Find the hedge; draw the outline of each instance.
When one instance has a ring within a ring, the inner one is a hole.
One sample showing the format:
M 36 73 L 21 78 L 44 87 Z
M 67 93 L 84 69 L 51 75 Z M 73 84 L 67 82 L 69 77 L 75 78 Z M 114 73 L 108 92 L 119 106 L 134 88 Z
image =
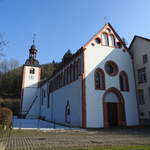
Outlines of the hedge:
M 13 114 L 11 110 L 5 107 L 0 107 L 0 124 L 3 128 L 8 127 L 6 128 L 11 128 L 12 126 L 12 114 Z

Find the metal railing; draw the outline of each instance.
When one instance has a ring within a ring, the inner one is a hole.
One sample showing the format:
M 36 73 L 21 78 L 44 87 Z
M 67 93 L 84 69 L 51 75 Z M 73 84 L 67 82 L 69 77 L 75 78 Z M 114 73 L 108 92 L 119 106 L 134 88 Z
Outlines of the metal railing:
M 25 117 L 28 115 L 32 107 L 36 100 L 38 96 L 36 96 L 32 102 L 29 108 L 26 112 Z

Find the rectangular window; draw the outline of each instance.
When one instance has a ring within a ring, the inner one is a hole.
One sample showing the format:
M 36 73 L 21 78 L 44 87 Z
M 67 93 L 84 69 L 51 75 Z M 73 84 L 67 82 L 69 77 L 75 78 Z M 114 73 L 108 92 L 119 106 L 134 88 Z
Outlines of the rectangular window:
M 147 80 L 146 73 L 146 69 L 144 68 L 140 68 L 142 69 L 138 69 L 138 82 L 141 83 L 145 83 Z
M 50 98 L 48 85 L 50 84 L 47 84 L 47 108 L 51 107 L 50 106 Z
M 140 89 L 138 91 L 138 96 L 139 104 L 141 105 L 145 104 L 144 95 L 144 90 Z
M 43 97 L 45 98 L 46 97 L 46 93 L 44 89 L 43 90 Z
M 42 106 L 43 104 L 44 94 L 43 90 L 44 91 L 42 88 Z
M 30 69 L 30 74 L 34 74 L 35 73 L 35 69 L 33 68 Z
M 144 112 L 140 112 L 140 116 L 144 116 Z
M 143 54 L 143 64 L 147 63 L 148 62 L 148 58 L 146 53 L 144 56 Z
M 148 89 L 149 101 L 150 103 L 150 87 L 148 87 Z
M 47 108 L 51 107 L 50 106 L 50 97 L 48 93 L 47 102 Z

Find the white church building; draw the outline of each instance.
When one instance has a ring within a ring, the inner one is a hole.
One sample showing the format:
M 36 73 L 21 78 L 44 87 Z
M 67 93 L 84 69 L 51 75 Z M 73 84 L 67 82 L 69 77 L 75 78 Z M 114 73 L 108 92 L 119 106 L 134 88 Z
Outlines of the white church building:
M 139 118 L 134 75 L 132 58 L 126 46 L 119 36 L 115 31 L 112 26 L 108 23 L 81 48 L 74 54 L 72 60 L 69 62 L 56 72 L 47 80 L 41 83 L 40 80 L 40 66 L 36 58 L 37 51 L 35 45 L 31 45 L 29 58 L 24 65 L 23 74 L 21 104 L 22 111 L 20 112 L 27 118 L 37 118 L 42 119 L 64 125 L 85 128 L 99 128 L 115 126 L 131 126 L 139 124 Z

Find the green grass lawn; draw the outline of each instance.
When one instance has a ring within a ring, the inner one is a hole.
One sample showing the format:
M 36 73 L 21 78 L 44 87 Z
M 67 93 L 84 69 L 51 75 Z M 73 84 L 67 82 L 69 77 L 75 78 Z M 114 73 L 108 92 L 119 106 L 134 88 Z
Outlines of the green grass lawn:
M 80 148 L 66 149 L 63 150 L 150 150 L 150 145 L 143 145 L 141 146 L 119 146 L 105 147 L 95 147 L 91 148 L 93 147 L 89 148 Z
M 0 140 L 6 148 L 1 150 L 5 150 L 9 149 L 14 150 L 28 150 L 32 149 L 39 150 L 150 150 L 150 128 L 140 128 L 142 129 L 131 130 L 127 129 L 121 130 L 115 130 L 113 129 L 109 131 L 107 130 L 97 131 L 99 130 L 93 131 L 50 131 L 28 130 L 11 130 L 3 131 L 5 130 L 0 130 Z

